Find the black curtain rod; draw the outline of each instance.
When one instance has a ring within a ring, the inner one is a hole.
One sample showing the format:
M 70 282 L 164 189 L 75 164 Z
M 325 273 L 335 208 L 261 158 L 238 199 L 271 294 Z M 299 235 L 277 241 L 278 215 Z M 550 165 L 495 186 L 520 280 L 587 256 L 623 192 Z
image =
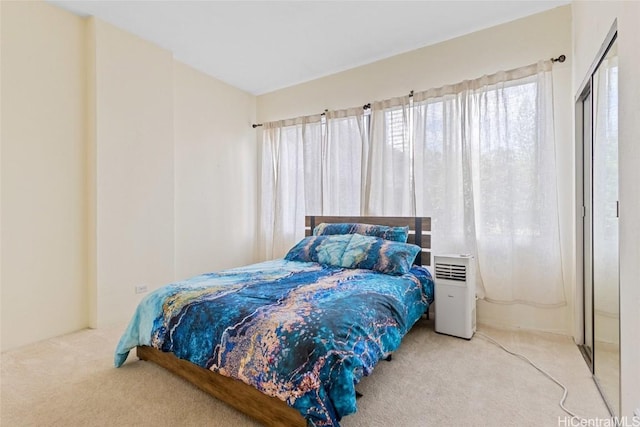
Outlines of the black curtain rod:
M 550 60 L 554 63 L 558 62 L 562 63 L 566 61 L 566 56 L 563 54 L 555 58 L 551 58 Z M 367 102 L 362 108 L 366 110 L 371 108 L 371 104 Z M 260 123 L 258 124 L 251 124 L 254 129 L 258 127 L 263 126 L 264 125 Z M 410 90 L 409 97 L 413 97 L 414 95 L 414 90 Z M 326 108 L 322 114 L 321 112 L 321 116 L 325 116 L 328 111 Z
M 371 108 L 371 103 L 368 103 L 362 106 L 363 109 L 366 110 Z M 254 129 L 264 125 L 261 123 L 257 123 L 259 124 L 252 124 L 252 126 Z M 326 116 L 326 113 L 330 110 L 326 109 L 325 109 L 323 113 L 319 114 L 322 116 Z M 413 90 L 412 90 L 409 95 L 409 96 L 413 96 Z
M 263 126 L 263 124 L 261 123 L 255 123 L 251 125 L 253 129 L 254 128 L 255 130 L 255 128 Z M 322 116 L 326 116 L 326 113 L 330 110 L 326 109 L 325 109 L 323 113 L 319 114 Z

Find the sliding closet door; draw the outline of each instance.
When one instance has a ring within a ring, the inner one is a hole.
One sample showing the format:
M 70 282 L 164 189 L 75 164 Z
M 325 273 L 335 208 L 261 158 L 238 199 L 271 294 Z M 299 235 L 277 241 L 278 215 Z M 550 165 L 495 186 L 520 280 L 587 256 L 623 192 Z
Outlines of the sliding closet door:
M 594 374 L 609 404 L 615 412 L 619 414 L 619 346 L 619 278 L 618 181 L 618 73 L 616 44 L 613 44 L 605 58 L 595 72 L 592 80 L 593 106 L 593 280 L 594 324 Z
M 583 299 L 583 353 L 592 370 L 594 379 L 612 414 L 617 416 L 620 412 L 620 380 L 619 301 L 618 160 L 618 69 L 615 24 L 593 67 L 589 79 L 585 82 L 578 98 L 576 120 L 580 122 L 581 138 L 578 149 L 581 153 L 581 173 L 577 178 L 580 183 L 578 192 L 579 200 L 578 208 L 582 211 L 577 254 L 583 256 L 578 261 L 579 266 L 578 275 L 582 277 Z
M 583 154 L 582 159 L 583 171 L 582 184 L 583 192 L 583 248 L 582 254 L 583 258 L 583 290 L 584 300 L 583 302 L 584 322 L 583 352 L 592 370 L 593 368 L 593 269 L 592 228 L 592 111 L 592 96 L 589 86 L 582 101 L 582 112 Z

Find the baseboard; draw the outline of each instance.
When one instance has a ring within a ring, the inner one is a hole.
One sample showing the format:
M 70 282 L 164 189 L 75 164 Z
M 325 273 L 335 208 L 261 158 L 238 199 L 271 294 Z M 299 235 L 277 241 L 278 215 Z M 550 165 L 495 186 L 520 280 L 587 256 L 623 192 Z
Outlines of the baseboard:
M 573 337 L 569 315 L 567 306 L 552 308 L 544 308 L 536 307 L 520 304 L 498 304 L 482 300 L 477 300 L 477 323 L 508 330 L 519 330 L 537 332 L 542 332 L 565 336 Z
M 516 331 L 535 332 L 546 333 L 568 337 L 573 339 L 573 335 L 567 331 L 563 330 L 553 329 L 531 328 L 523 327 L 515 325 L 505 324 L 498 322 L 493 322 L 484 320 L 482 321 L 478 321 L 478 327 L 483 327 L 481 326 L 509 331 Z

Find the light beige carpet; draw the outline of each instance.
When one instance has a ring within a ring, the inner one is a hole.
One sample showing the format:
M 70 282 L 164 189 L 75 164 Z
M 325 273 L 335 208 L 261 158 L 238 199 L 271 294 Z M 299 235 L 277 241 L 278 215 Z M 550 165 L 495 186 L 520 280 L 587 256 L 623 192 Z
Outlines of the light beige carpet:
M 5 426 L 118 426 L 140 425 L 169 426 L 254 426 L 254 422 L 159 367 L 131 356 L 120 370 L 113 367 L 113 352 L 123 327 L 99 330 L 86 330 L 34 344 L 2 354 L 1 361 L 0 425 Z M 558 426 L 558 418 L 566 416 L 558 405 L 562 390 L 532 367 L 478 336 L 469 341 L 437 334 L 433 331 L 433 322 L 422 319 L 410 332 L 391 362 L 381 361 L 371 376 L 363 379 L 357 388 L 365 395 L 358 400 L 358 412 L 343 419 L 343 427 L 396 426 Z M 571 338 L 556 335 L 518 331 L 505 331 L 481 326 L 480 331 L 490 335 L 512 350 L 521 352 L 546 369 L 570 388 L 566 406 L 580 415 L 591 418 L 609 416 L 587 367 Z

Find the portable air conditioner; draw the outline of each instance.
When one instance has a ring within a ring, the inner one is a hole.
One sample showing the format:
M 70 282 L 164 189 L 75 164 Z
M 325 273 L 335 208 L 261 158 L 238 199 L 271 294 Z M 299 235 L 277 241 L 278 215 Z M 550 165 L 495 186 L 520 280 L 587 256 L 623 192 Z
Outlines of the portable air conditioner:
M 436 332 L 467 339 L 471 339 L 476 330 L 476 297 L 475 264 L 474 256 L 469 255 L 434 255 L 435 285 L 435 328 Z

